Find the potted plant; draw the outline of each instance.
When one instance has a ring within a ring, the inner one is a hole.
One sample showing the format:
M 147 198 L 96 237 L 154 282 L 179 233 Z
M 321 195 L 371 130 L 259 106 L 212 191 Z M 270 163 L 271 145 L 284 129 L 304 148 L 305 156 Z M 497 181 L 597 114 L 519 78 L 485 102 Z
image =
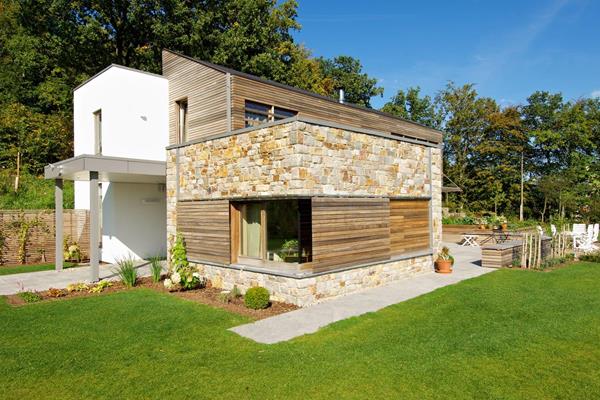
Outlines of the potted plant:
M 505 231 L 509 228 L 508 227 L 507 220 L 505 216 L 501 215 L 500 217 L 499 215 L 500 225 L 502 230 Z
M 451 273 L 454 260 L 453 256 L 450 253 L 448 247 L 443 247 L 439 254 L 438 254 L 437 258 L 435 262 L 435 269 L 437 273 Z

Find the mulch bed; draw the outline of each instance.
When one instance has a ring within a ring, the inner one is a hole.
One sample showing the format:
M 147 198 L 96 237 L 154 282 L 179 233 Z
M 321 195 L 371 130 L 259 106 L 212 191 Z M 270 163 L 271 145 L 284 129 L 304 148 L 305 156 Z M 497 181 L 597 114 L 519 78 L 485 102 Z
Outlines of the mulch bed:
M 59 297 L 50 296 L 49 291 L 35 292 L 42 297 L 42 300 L 36 303 L 51 301 L 58 301 L 72 298 L 98 296 L 125 290 L 135 290 L 139 288 L 146 288 L 173 295 L 180 298 L 191 301 L 223 309 L 227 311 L 248 317 L 257 320 L 266 318 L 298 309 L 299 307 L 292 304 L 272 301 L 268 308 L 260 310 L 255 310 L 247 308 L 244 304 L 243 298 L 237 298 L 225 303 L 218 298 L 223 290 L 211 287 L 210 282 L 203 288 L 193 290 L 177 292 L 169 292 L 161 282 L 157 284 L 152 282 L 151 278 L 147 277 L 143 278 L 139 278 L 135 287 L 130 289 L 126 287 L 120 282 L 113 282 L 112 286 L 104 289 L 101 293 L 89 293 L 88 291 L 74 292 L 69 292 L 63 290 L 64 295 Z M 6 296 L 8 304 L 12 306 L 22 306 L 28 304 L 35 304 L 25 302 L 18 294 Z

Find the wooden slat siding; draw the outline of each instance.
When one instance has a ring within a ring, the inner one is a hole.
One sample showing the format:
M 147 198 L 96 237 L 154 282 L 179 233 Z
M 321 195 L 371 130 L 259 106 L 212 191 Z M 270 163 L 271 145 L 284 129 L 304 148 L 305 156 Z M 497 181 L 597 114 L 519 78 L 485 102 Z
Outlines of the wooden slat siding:
M 391 255 L 399 255 L 410 252 L 429 248 L 430 231 L 429 216 L 429 200 L 396 200 L 390 200 L 390 219 Z
M 26 263 L 36 263 L 41 262 L 41 254 L 40 249 L 44 251 L 47 262 L 51 263 L 55 261 L 55 219 L 54 210 L 25 210 L 23 213 L 26 219 L 33 219 L 37 216 L 42 222 L 47 229 L 32 229 L 27 248 Z M 63 229 L 64 237 L 77 242 L 84 254 L 84 258 L 89 257 L 89 212 L 85 210 L 64 209 L 63 214 Z M 6 237 L 6 246 L 2 251 L 2 255 L 6 265 L 13 265 L 19 263 L 18 256 L 18 241 L 17 234 L 13 229 L 9 228 L 11 222 L 19 218 L 21 211 L 15 210 L 0 210 L 0 229 Z
M 224 133 L 228 130 L 226 105 L 227 99 L 226 77 L 224 73 L 168 52 L 163 52 L 163 75 L 169 79 L 169 144 L 177 144 L 177 107 L 175 102 L 187 97 L 188 105 L 188 122 L 187 141 L 192 140 L 216 134 Z
M 233 129 L 240 129 L 245 127 L 244 116 L 245 100 L 250 100 L 297 111 L 299 116 L 325 120 L 342 124 L 389 133 L 393 133 L 434 142 L 441 142 L 441 134 L 423 127 L 390 117 L 355 108 L 348 107 L 341 104 L 265 83 L 238 76 L 232 76 L 232 107 Z
M 231 255 L 230 244 L 230 218 L 229 201 L 225 200 L 219 200 L 217 201 L 202 201 L 180 202 L 177 205 L 177 229 L 184 237 L 186 242 L 188 258 L 192 260 L 214 262 L 222 264 L 229 264 Z
M 346 266 L 389 259 L 390 255 L 389 220 L 389 199 L 385 198 L 374 199 L 370 198 L 361 199 L 353 198 L 317 198 L 312 198 L 312 237 L 313 261 L 302 268 L 309 268 L 314 272 L 322 272 Z

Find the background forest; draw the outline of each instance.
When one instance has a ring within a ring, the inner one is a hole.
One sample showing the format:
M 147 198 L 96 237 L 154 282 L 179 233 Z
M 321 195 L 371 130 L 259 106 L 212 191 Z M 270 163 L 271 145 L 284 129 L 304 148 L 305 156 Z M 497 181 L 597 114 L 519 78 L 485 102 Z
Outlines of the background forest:
M 346 101 L 370 107 L 370 98 L 384 94 L 376 78 L 363 72 L 360 60 L 344 54 L 330 59 L 313 56 L 309 50 L 294 42 L 292 33 L 301 28 L 297 21 L 298 4 L 294 1 L 250 0 L 77 1 L 63 0 L 0 0 L 0 208 L 53 208 L 51 185 L 40 178 L 44 165 L 72 156 L 72 89 L 112 62 L 160 74 L 161 49 L 167 48 L 222 65 L 336 98 L 338 88 L 344 88 Z M 502 107 L 493 99 L 479 96 L 475 84 L 449 83 L 433 97 L 421 95 L 418 87 L 400 90 L 382 110 L 445 131 L 445 173 L 450 181 L 462 188 L 463 192 L 450 195 L 447 204 L 453 209 L 472 211 L 486 210 L 511 215 L 519 215 L 522 177 L 523 179 L 524 217 L 548 220 L 549 216 L 597 221 L 600 217 L 600 98 L 588 98 L 566 101 L 560 93 L 534 92 L 523 105 Z M 72 206 L 72 196 L 67 196 L 67 207 Z

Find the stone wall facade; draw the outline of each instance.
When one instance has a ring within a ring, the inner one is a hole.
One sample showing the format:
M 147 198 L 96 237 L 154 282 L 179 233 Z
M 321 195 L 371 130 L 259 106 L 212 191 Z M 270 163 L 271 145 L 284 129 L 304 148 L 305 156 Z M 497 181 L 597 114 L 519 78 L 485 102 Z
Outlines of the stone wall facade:
M 388 283 L 432 272 L 433 268 L 432 256 L 423 256 L 404 260 L 393 261 L 305 278 L 295 278 L 271 275 L 252 271 L 201 264 L 191 264 L 198 267 L 201 274 L 211 281 L 213 287 L 231 290 L 235 284 L 244 293 L 249 287 L 260 286 L 267 288 L 271 294 L 271 299 L 275 301 L 282 301 L 303 307 L 328 299 Z
M 299 121 L 294 121 L 255 129 L 168 150 L 167 161 L 167 231 L 170 238 L 176 234 L 176 201 L 282 197 L 289 196 L 333 196 L 415 198 L 431 197 L 432 245 L 434 250 L 440 247 L 442 236 L 442 153 L 441 149 L 361 132 Z M 230 288 L 235 284 L 242 289 L 256 284 L 267 287 L 277 299 L 301 305 L 311 304 L 321 299 L 335 296 L 433 270 L 432 256 L 425 256 L 408 260 L 383 262 L 376 265 L 302 279 L 290 278 L 209 265 L 198 265 L 216 287 Z

